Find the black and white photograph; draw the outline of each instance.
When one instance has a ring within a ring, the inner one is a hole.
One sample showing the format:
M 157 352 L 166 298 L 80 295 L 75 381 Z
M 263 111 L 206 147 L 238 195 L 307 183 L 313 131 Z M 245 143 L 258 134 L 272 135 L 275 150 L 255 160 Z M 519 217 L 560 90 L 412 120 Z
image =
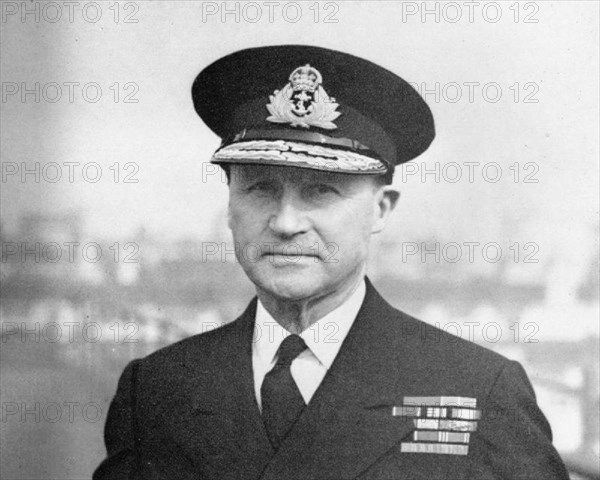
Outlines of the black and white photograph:
M 600 480 L 600 2 L 582 0 L 398 1 L 0 0 L 0 327 L 0 480 Z

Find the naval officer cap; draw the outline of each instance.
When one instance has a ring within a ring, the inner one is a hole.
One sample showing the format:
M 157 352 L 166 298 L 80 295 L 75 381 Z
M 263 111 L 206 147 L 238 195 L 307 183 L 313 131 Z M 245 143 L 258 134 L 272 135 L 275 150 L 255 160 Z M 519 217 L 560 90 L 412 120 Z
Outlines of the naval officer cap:
M 280 165 L 353 174 L 387 175 L 390 179 L 395 166 L 413 159 L 425 151 L 435 136 L 433 117 L 429 108 L 416 90 L 395 74 L 367 60 L 337 51 L 312 46 L 282 45 L 241 50 L 217 60 L 201 72 L 193 82 L 192 95 L 195 109 L 207 126 L 223 140 L 210 161 L 216 164 L 245 164 Z

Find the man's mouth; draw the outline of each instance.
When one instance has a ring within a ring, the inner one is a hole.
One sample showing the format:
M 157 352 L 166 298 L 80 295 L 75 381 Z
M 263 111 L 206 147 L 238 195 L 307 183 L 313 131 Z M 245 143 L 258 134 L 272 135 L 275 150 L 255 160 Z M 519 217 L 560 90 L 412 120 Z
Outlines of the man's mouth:
M 310 257 L 315 258 L 319 257 L 316 254 L 312 253 L 300 253 L 278 252 L 267 252 L 263 254 L 263 256 L 282 257 L 288 257 L 292 258 L 299 257 Z
M 266 251 L 262 253 L 263 258 L 264 257 L 276 259 L 289 259 L 293 261 L 298 260 L 304 258 L 310 258 L 317 259 L 320 257 L 313 251 L 308 250 L 304 252 L 297 247 L 294 248 L 273 248 Z

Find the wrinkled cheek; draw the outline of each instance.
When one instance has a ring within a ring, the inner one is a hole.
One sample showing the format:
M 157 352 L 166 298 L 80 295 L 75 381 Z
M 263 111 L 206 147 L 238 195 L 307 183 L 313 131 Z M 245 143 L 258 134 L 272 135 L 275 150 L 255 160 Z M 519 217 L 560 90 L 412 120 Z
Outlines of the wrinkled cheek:
M 229 226 L 231 231 L 236 258 L 242 266 L 249 264 L 250 268 L 259 261 L 262 250 L 262 237 L 258 219 L 251 218 L 247 215 L 232 216 Z
M 238 210 L 234 210 L 230 208 L 228 215 L 228 225 L 235 239 L 240 236 L 241 233 L 247 228 L 244 224 L 244 218 L 247 217 L 243 215 L 243 213 Z
M 236 196 L 234 198 L 230 193 L 230 198 L 229 198 L 227 215 L 228 217 L 228 223 L 229 227 L 233 230 L 237 224 L 239 226 L 243 225 L 243 220 L 248 214 L 247 210 L 242 199 Z

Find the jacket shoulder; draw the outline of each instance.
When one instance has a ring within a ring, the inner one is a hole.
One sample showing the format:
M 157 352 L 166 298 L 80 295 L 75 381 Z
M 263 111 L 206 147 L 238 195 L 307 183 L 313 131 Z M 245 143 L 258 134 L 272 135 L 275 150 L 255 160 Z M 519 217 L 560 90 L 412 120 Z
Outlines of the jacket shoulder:
M 490 349 L 475 343 L 460 336 L 454 335 L 443 329 L 409 315 L 399 310 L 394 309 L 396 313 L 396 321 L 400 329 L 400 335 L 409 341 L 411 340 L 415 342 L 422 348 L 431 351 L 433 354 L 442 355 L 447 359 L 454 359 L 477 358 L 481 361 L 485 361 L 494 364 L 504 364 L 509 361 L 506 357 Z
M 233 348 L 231 346 L 237 342 L 242 343 L 245 331 L 243 324 L 243 318 L 241 317 L 231 322 L 223 325 L 215 329 L 188 337 L 159 349 L 140 360 L 147 364 L 161 363 L 171 360 L 184 359 L 192 354 L 195 356 L 204 356 L 209 358 L 221 347 Z
M 399 350 L 405 368 L 409 368 L 415 381 L 422 382 L 435 386 L 444 386 L 451 390 L 462 390 L 478 392 L 477 396 L 485 398 L 501 376 L 504 371 L 513 369 L 517 364 L 500 354 L 473 342 L 447 332 L 442 329 L 427 323 L 390 306 L 387 317 L 392 334 L 394 349 Z

